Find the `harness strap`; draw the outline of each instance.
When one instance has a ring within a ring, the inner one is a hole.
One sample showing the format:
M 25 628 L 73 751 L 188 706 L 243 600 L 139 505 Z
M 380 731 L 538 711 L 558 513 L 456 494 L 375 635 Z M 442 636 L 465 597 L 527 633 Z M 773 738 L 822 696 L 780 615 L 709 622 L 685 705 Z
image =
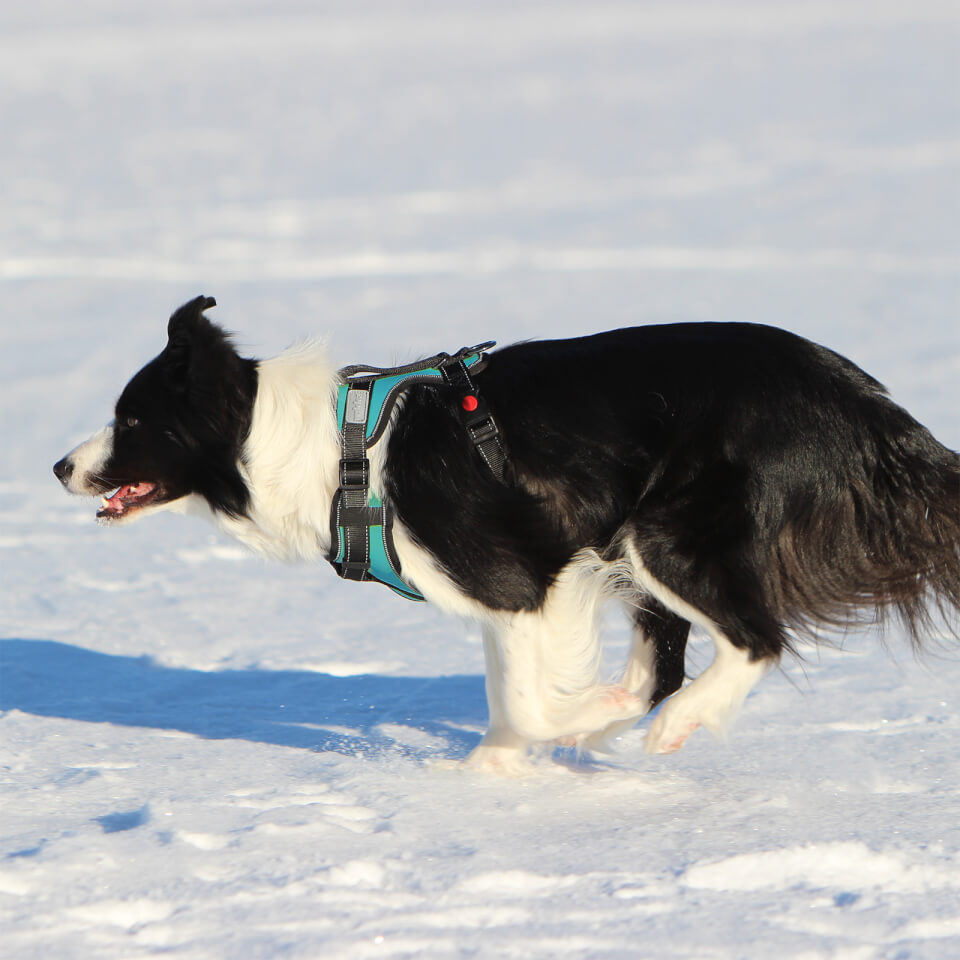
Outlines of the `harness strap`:
M 331 548 L 328 559 L 343 579 L 381 582 L 408 599 L 423 600 L 422 595 L 403 581 L 392 535 L 393 510 L 370 490 L 369 448 L 380 439 L 402 391 L 415 384 L 448 384 L 461 393 L 459 409 L 463 424 L 482 459 L 497 479 L 504 481 L 506 460 L 495 421 L 469 374 L 470 368 L 477 369 L 485 360 L 484 351 L 495 344 L 488 342 L 461 350 L 452 356 L 442 353 L 428 359 L 398 367 L 384 368 L 358 364 L 341 369 L 337 411 L 341 437 L 340 484 L 331 509 Z
M 491 472 L 500 481 L 504 480 L 506 458 L 500 439 L 498 428 L 486 402 L 475 386 L 470 376 L 468 368 L 462 357 L 458 355 L 440 368 L 447 383 L 462 392 L 459 409 L 460 417 L 472 441 Z
M 350 387 L 341 431 L 342 445 L 339 472 L 340 487 L 339 496 L 335 499 L 337 514 L 337 527 L 343 530 L 343 537 L 339 572 L 344 579 L 363 580 L 369 563 L 369 532 L 372 518 L 374 524 L 383 522 L 369 516 L 369 463 L 365 435 L 370 396 L 370 383 L 359 383 Z

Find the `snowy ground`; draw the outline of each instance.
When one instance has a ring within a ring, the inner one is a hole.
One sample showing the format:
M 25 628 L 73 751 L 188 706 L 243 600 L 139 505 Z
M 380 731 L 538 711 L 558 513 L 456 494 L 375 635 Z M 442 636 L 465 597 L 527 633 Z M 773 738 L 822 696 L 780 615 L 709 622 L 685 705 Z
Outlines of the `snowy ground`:
M 613 760 L 583 765 L 561 755 L 528 780 L 508 781 L 439 769 L 434 759 L 464 757 L 486 722 L 477 632 L 376 587 L 339 583 L 329 569 L 266 567 L 191 521 L 168 517 L 116 532 L 96 527 L 91 504 L 65 498 L 49 471 L 54 460 L 104 420 L 125 377 L 162 347 L 167 313 L 201 291 L 219 298 L 216 314 L 253 354 L 270 354 L 301 335 L 326 331 L 341 362 L 401 360 L 482 340 L 582 333 L 632 322 L 744 319 L 777 323 L 833 346 L 866 366 L 949 445 L 960 448 L 957 187 L 960 147 L 956 62 L 960 13 L 952 0 L 849 2 L 394 2 L 37 0 L 0 9 L 0 401 L 4 454 L 0 467 L 0 762 L 3 796 L 0 848 L 0 955 L 12 958 L 448 958 L 957 958 L 960 949 L 960 654 L 918 664 L 893 634 L 886 654 L 869 634 L 770 676 L 749 701 L 728 745 L 699 734 L 675 757 L 645 757 L 640 725 Z M 612 668 L 625 638 L 612 619 Z M 698 644 L 690 666 L 702 668 L 710 653 Z

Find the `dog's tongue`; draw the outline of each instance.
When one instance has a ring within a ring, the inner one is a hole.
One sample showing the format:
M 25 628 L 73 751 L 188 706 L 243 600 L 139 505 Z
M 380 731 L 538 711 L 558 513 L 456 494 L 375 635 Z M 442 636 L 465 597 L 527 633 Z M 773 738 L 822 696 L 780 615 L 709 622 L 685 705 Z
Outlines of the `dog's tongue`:
M 121 515 L 126 508 L 126 503 L 136 500 L 152 492 L 155 486 L 153 483 L 142 483 L 127 484 L 120 487 L 112 496 L 103 498 L 101 515 Z

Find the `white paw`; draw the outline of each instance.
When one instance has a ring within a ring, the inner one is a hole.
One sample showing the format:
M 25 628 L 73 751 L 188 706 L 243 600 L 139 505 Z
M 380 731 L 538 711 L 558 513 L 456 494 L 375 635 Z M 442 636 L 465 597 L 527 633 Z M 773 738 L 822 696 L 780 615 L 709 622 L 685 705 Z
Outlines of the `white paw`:
M 647 734 L 644 744 L 646 752 L 652 754 L 667 754 L 675 752 L 682 748 L 690 735 L 700 725 L 698 721 L 683 715 L 672 717 L 666 711 L 662 711 L 652 723 Z
M 559 737 L 554 740 L 555 746 L 605 753 L 612 753 L 612 741 L 619 735 L 634 726 L 638 718 L 648 711 L 648 700 L 644 697 L 635 695 L 618 684 L 601 688 L 592 714 L 586 718 L 593 723 L 585 723 L 583 732 Z
M 582 733 L 578 734 L 578 739 L 586 738 L 595 733 L 604 730 L 613 723 L 631 718 L 636 719 L 647 712 L 648 704 L 646 700 L 632 693 L 621 685 L 608 685 L 598 689 L 596 698 L 591 707 L 584 711 Z
M 529 772 L 532 766 L 528 754 L 528 750 L 524 747 L 494 745 L 481 742 L 461 764 L 462 769 L 487 773 L 492 773 L 502 776 L 521 776 Z
M 715 665 L 664 703 L 658 715 L 651 724 L 647 735 L 645 747 L 648 753 L 671 753 L 680 749 L 694 730 L 702 726 L 724 740 L 728 729 L 750 688 L 766 668 L 766 663 L 749 664 L 749 670 L 741 670 L 733 676 L 734 683 L 720 673 L 710 677 L 710 671 L 716 671 Z
M 696 682 L 666 701 L 650 725 L 645 741 L 645 751 L 652 754 L 666 754 L 675 752 L 682 748 L 691 734 L 700 726 L 716 731 L 720 722 L 716 700 L 702 696 L 703 688 L 697 688 Z
M 628 712 L 632 713 L 642 708 L 642 699 L 621 685 L 610 685 L 603 688 L 603 702 L 612 710 L 618 712 Z

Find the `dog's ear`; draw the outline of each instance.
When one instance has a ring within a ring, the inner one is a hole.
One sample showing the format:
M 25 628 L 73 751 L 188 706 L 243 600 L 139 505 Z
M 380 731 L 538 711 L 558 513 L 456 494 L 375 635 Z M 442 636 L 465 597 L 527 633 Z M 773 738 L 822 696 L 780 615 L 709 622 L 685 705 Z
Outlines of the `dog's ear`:
M 209 325 L 209 321 L 203 315 L 204 310 L 217 306 L 214 298 L 201 295 L 177 309 L 170 317 L 167 330 L 169 343 L 171 344 L 193 339 L 197 328 L 203 325 Z
M 171 383 L 185 385 L 188 375 L 192 358 L 199 340 L 214 326 L 204 315 L 203 311 L 216 305 L 214 298 L 201 295 L 177 309 L 171 316 L 168 323 L 168 343 L 162 355 L 165 371 Z

